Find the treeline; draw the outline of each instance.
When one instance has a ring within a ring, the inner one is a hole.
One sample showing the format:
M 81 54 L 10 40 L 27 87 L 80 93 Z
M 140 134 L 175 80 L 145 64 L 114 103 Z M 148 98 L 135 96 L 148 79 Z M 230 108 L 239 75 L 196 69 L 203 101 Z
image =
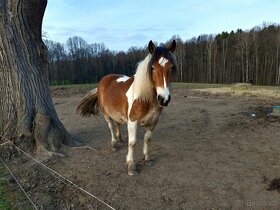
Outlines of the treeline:
M 65 44 L 48 40 L 44 40 L 45 43 L 48 49 L 49 71 L 49 80 L 51 85 L 64 84 L 91 83 L 96 83 L 105 75 L 111 73 L 117 73 L 121 74 L 132 75 L 137 63 L 145 56 L 145 50 L 136 48 L 132 48 L 125 52 L 114 52 L 107 49 L 103 43 L 99 43 L 89 44 L 80 37 L 75 36 L 68 39 Z
M 175 52 L 178 66 L 178 71 L 173 81 L 180 82 L 209 83 L 234 83 L 239 82 L 251 83 L 259 85 L 280 85 L 280 26 L 276 24 L 264 24 L 261 26 L 255 27 L 247 31 L 243 31 L 239 28 L 237 31 L 225 32 L 215 35 L 203 35 L 184 41 L 178 36 L 173 37 L 165 43 L 160 44 L 165 45 L 173 39 L 177 40 L 177 48 Z M 45 40 L 45 43 L 49 51 L 49 79 L 51 84 L 86 83 L 93 83 L 97 82 L 105 75 L 111 73 L 116 73 L 128 75 L 133 75 L 138 62 L 144 58 L 147 54 L 146 45 L 142 48 L 131 47 L 127 52 L 120 51 L 120 52 L 111 51 L 102 43 L 89 44 L 80 37 L 72 37 L 67 40 L 66 44 Z

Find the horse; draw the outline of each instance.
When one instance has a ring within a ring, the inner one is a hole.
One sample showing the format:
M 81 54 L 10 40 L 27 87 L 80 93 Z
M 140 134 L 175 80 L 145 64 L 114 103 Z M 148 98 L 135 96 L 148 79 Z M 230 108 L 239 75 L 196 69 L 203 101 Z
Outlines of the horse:
M 176 70 L 176 60 L 173 54 L 176 48 L 176 43 L 174 39 L 168 47 L 156 47 L 151 40 L 148 45 L 148 54 L 144 60 L 138 63 L 135 75 L 129 77 L 124 75 L 114 74 L 109 74 L 103 77 L 96 88 L 88 92 L 81 100 L 76 110 L 77 114 L 84 116 L 95 115 L 101 110 L 108 124 L 111 134 L 111 142 L 112 150 L 115 151 L 118 149 L 118 144 L 122 143 L 120 128 L 121 124 L 127 124 L 128 136 L 128 152 L 126 158 L 127 170 L 129 175 L 136 175 L 137 172 L 134 160 L 134 149 L 137 139 L 137 127 L 140 126 L 145 128 L 143 152 L 144 158 L 144 163 L 149 163 L 150 159 L 149 150 L 149 144 L 152 138 L 152 134 L 161 113 L 164 107 L 168 106 L 171 99 L 169 87 L 170 87 L 171 77 Z

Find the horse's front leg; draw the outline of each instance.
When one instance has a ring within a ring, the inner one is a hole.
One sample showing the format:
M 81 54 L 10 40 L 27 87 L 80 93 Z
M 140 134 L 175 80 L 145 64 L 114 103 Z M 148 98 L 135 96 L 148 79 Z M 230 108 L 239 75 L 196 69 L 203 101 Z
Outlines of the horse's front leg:
M 148 163 L 150 161 L 149 150 L 149 143 L 151 142 L 152 136 L 152 131 L 146 129 L 146 131 L 144 137 L 144 144 L 143 149 L 144 159 L 145 163 Z
M 137 173 L 133 155 L 134 151 L 134 148 L 136 144 L 137 138 L 137 121 L 131 122 L 129 119 L 127 124 L 128 128 L 128 153 L 126 159 L 127 168 L 129 176 L 130 175 L 136 175 Z

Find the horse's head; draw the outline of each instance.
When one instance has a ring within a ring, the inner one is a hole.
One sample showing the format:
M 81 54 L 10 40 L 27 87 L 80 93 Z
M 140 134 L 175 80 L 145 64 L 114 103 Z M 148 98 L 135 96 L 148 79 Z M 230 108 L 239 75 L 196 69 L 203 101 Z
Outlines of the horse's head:
M 167 48 L 163 47 L 155 47 L 155 46 L 152 41 L 149 42 L 148 49 L 151 55 L 151 59 L 149 64 L 151 71 L 151 77 L 155 90 L 156 90 L 158 103 L 161 106 L 167 106 L 169 103 L 171 99 L 169 88 L 172 74 L 175 73 L 176 67 L 175 57 L 174 57 L 172 53 L 174 52 L 176 47 L 176 43 L 174 39 L 173 41 Z

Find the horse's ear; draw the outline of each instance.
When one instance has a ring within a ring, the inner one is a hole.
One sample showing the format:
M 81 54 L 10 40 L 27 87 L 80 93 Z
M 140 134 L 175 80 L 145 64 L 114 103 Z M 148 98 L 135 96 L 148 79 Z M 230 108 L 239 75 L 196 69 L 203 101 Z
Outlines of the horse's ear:
M 174 39 L 171 44 L 168 46 L 168 50 L 173 53 L 175 51 L 176 47 L 176 42 Z
M 148 49 L 151 54 L 154 54 L 155 50 L 155 46 L 153 42 L 151 41 L 153 40 L 151 40 L 148 45 Z

